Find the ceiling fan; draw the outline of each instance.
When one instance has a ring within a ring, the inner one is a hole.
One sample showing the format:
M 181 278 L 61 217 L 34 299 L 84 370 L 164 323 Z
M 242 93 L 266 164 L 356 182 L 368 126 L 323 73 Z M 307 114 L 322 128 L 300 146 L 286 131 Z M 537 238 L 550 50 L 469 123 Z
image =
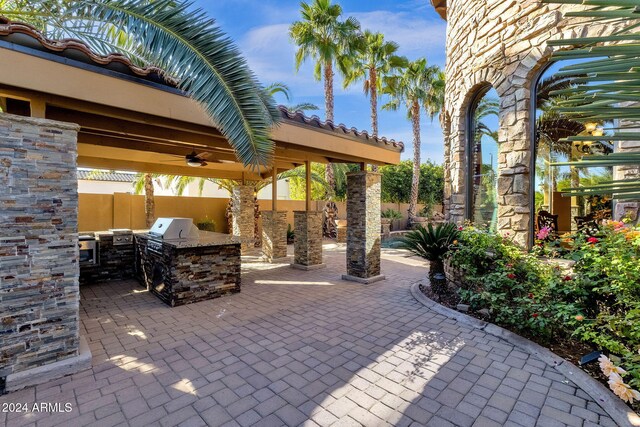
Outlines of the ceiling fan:
M 191 167 L 202 167 L 207 165 L 206 160 L 210 155 L 212 153 L 204 152 L 197 154 L 194 150 L 192 152 L 186 155 L 179 160 L 169 160 L 169 162 L 178 161 L 182 162 L 183 160 L 187 165 Z

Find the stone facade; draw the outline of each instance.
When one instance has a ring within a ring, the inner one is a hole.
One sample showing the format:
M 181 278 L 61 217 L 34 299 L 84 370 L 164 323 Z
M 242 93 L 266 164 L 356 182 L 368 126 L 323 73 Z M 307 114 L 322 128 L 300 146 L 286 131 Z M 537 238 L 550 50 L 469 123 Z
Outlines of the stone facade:
M 134 276 L 134 252 L 133 233 L 129 230 L 128 232 L 120 233 L 115 236 L 113 232 L 96 233 L 99 259 L 97 265 L 80 266 L 80 285 L 119 280 L 125 280 Z M 127 244 L 114 244 L 114 237 L 127 239 Z
M 319 211 L 294 211 L 294 227 L 295 231 L 294 246 L 294 266 L 314 266 L 323 265 L 322 245 L 323 241 L 323 212 Z
M 347 241 L 347 232 L 348 226 L 342 226 L 338 225 L 336 233 L 337 235 L 336 239 L 337 243 L 346 243 Z
M 255 244 L 255 228 L 254 195 L 254 186 L 235 186 L 231 195 L 233 207 L 232 210 L 232 234 L 241 240 L 241 249 L 243 254 L 253 248 Z
M 287 211 L 262 211 L 262 249 L 269 262 L 275 259 L 284 258 L 287 256 Z
M 178 248 L 168 243 L 160 243 L 160 250 L 150 250 L 150 241 L 144 234 L 135 235 L 137 259 L 137 270 L 136 275 L 144 286 L 164 302 L 173 307 L 215 298 L 228 294 L 240 292 L 241 286 L 241 263 L 240 244 L 231 244 L 211 246 L 201 246 L 185 248 Z
M 78 126 L 46 120 L 14 116 L 0 113 L 0 244 L 0 379 L 77 356 L 79 348 L 79 285 L 77 217 L 78 201 L 76 171 L 77 136 Z
M 346 279 L 353 278 L 368 279 L 380 277 L 381 221 L 381 177 L 379 173 L 362 171 L 347 174 L 347 274 Z
M 445 112 L 441 118 L 445 137 L 445 207 L 448 220 L 461 223 L 466 219 L 465 213 L 467 169 L 467 116 L 470 105 L 477 94 L 491 85 L 500 96 L 498 174 L 498 228 L 501 233 L 509 232 L 522 245 L 530 244 L 533 209 L 531 201 L 532 181 L 532 119 L 531 102 L 533 87 L 555 48 L 549 47 L 546 41 L 581 36 L 587 37 L 616 32 L 615 26 L 581 25 L 579 19 L 563 20 L 563 12 L 582 8 L 574 5 L 551 5 L 532 0 L 501 0 L 497 1 L 475 0 L 447 0 L 447 51 Z

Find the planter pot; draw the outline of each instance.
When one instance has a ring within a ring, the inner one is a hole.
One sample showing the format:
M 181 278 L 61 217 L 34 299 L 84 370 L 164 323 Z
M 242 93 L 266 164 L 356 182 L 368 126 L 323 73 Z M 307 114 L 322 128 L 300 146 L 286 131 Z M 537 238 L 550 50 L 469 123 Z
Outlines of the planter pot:
M 412 224 L 410 228 L 415 229 L 421 226 L 426 228 L 426 226 L 429 221 L 429 219 L 425 217 L 415 217 L 411 220 Z

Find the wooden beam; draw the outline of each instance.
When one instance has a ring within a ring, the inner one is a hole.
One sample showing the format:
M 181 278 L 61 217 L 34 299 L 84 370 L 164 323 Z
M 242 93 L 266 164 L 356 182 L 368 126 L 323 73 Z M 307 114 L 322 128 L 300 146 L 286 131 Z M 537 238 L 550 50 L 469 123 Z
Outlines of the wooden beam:
M 241 180 L 243 173 L 240 171 L 223 171 L 214 169 L 202 168 L 194 168 L 183 166 L 162 165 L 155 163 L 150 163 L 122 160 L 108 159 L 96 157 L 92 157 L 78 156 L 78 166 L 82 167 L 98 169 L 117 170 L 146 173 L 154 173 L 171 175 L 200 177 Z
M 200 146 L 187 145 L 171 143 L 165 143 L 153 140 L 149 140 L 139 137 L 131 137 L 120 135 L 105 134 L 97 131 L 87 130 L 81 130 L 78 135 L 78 142 L 97 146 L 97 149 L 101 146 L 129 149 L 175 155 L 180 156 L 185 156 L 193 151 L 199 154 L 205 152 L 211 154 L 205 161 L 212 161 L 221 160 L 237 162 L 237 158 L 233 152 L 220 149 L 208 148 L 203 148 Z
M 30 100 L 30 107 L 31 117 L 38 118 L 46 118 L 46 108 L 47 110 L 46 102 L 41 98 L 34 98 Z

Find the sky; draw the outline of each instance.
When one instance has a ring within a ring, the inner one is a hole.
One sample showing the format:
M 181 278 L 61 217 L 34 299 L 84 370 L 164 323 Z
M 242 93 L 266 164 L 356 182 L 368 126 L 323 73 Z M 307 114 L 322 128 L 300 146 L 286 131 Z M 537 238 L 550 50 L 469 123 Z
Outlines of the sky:
M 324 118 L 324 107 L 323 84 L 313 78 L 313 64 L 308 60 L 296 74 L 294 63 L 295 45 L 289 40 L 288 31 L 290 24 L 300 18 L 298 0 L 196 0 L 195 4 L 205 10 L 236 43 L 252 69 L 264 85 L 276 82 L 284 82 L 291 90 L 293 98 L 289 103 L 280 95 L 276 95 L 276 102 L 283 104 L 295 104 L 301 102 L 310 102 L 320 107 L 318 111 L 306 112 Z M 428 63 L 444 68 L 445 56 L 445 22 L 435 12 L 427 0 L 333 0 L 343 7 L 343 17 L 353 16 L 359 20 L 362 28 L 382 32 L 387 40 L 394 41 L 400 45 L 399 53 L 412 60 L 421 57 L 427 57 Z M 371 130 L 369 99 L 364 96 L 361 83 L 356 83 L 345 91 L 340 77 L 336 75 L 335 88 L 335 121 L 360 130 Z M 413 158 L 412 128 L 404 110 L 395 112 L 379 111 L 379 135 L 405 142 L 404 160 Z M 421 130 L 421 162 L 430 160 L 442 164 L 444 151 L 442 134 L 437 117 L 432 123 L 428 117 L 423 116 Z M 384 96 L 379 102 L 379 107 L 386 102 Z

